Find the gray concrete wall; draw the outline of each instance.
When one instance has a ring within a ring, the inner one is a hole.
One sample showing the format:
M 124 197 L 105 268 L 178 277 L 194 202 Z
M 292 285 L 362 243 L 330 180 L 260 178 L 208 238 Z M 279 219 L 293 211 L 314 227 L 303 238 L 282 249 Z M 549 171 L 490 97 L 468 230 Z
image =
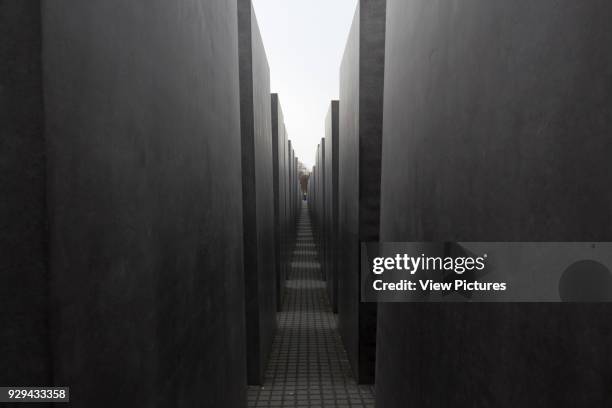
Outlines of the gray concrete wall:
M 0 369 L 0 384 L 51 384 L 51 360 L 48 330 L 48 264 L 46 222 L 47 218 L 46 207 L 45 146 L 42 89 L 40 2 L 36 1 L 7 0 L 0 2 L 0 95 L 0 245 L 2 255 L 0 259 Z
M 311 221 L 314 235 L 315 224 L 314 226 L 316 214 L 316 192 L 317 172 L 316 159 L 314 167 L 313 165 L 311 176 L 312 180 L 309 180 L 309 184 L 311 189 L 311 193 L 309 196 L 309 200 L 311 216 Z M 315 156 L 316 158 L 316 153 Z
M 242 268 L 242 226 L 237 29 L 237 4 L 224 1 L 91 1 L 65 0 L 42 2 L 43 71 L 47 165 L 47 210 L 49 226 L 51 340 L 53 356 L 53 383 L 71 386 L 72 407 L 142 406 L 245 406 L 244 282 Z
M 449 2 L 388 0 L 388 13 L 381 213 L 381 241 L 609 241 L 612 237 L 612 174 L 609 170 L 612 153 L 612 53 L 611 4 L 604 0 L 580 2 L 544 0 L 538 1 L 466 0 L 458 8 Z M 384 304 L 379 306 L 376 407 L 505 407 L 528 406 L 551 407 L 610 406 L 612 399 L 609 345 L 612 341 L 609 304 Z
M 285 280 L 285 274 L 287 236 L 286 232 L 288 219 L 287 219 L 285 202 L 288 187 L 285 181 L 288 177 L 286 173 L 287 167 L 285 127 L 283 113 L 278 94 L 271 94 L 271 118 L 273 166 L 274 207 L 275 227 L 275 249 L 276 271 L 276 286 L 277 310 L 280 311 L 282 302 Z
M 276 327 L 276 273 L 274 223 L 274 203 L 272 155 L 272 136 L 269 67 L 254 11 L 250 0 L 238 0 L 239 43 L 242 149 L 244 245 L 244 262 L 246 294 L 247 346 L 247 376 L 249 384 L 262 384 L 264 371 L 270 351 Z
M 310 175 L 308 180 L 307 191 L 308 191 L 307 196 L 307 205 L 309 213 L 311 214 L 313 205 L 314 195 L 313 188 L 314 190 L 314 180 L 315 174 L 314 169 L 315 171 L 315 166 L 313 166 L 310 171 Z
M 322 279 L 327 281 L 327 270 L 325 261 L 326 255 L 326 242 L 325 205 L 326 201 L 325 190 L 326 175 L 325 160 L 325 140 L 323 137 L 319 145 L 320 146 L 317 159 L 317 166 L 319 170 L 319 182 L 317 185 L 318 190 L 317 211 L 317 220 L 318 240 L 317 244 L 319 249 L 318 253 Z
M 343 58 L 340 71 L 339 144 L 339 181 L 338 206 L 339 240 L 342 244 L 339 257 L 338 292 L 338 316 L 339 328 L 353 369 L 360 383 L 371 383 L 374 379 L 374 369 L 376 318 L 375 304 L 360 303 L 360 266 L 360 241 L 378 241 L 382 123 L 382 108 L 385 30 L 385 0 L 361 0 L 358 5 Z
M 289 141 L 286 127 L 283 123 L 283 133 L 284 143 L 283 160 L 284 172 L 283 176 L 284 192 L 284 214 L 285 218 L 284 229 L 283 253 L 282 266 L 282 275 L 285 281 L 286 281 L 288 277 L 291 259 L 291 246 L 290 246 L 292 235 L 292 227 L 290 223 L 290 214 L 289 207 L 290 203 L 289 199 L 290 191 L 290 183 L 289 176 L 290 178 L 289 165 L 289 147 L 290 141 Z
M 290 154 L 289 158 L 290 176 L 290 191 L 289 195 L 290 199 L 290 212 L 291 222 L 290 220 L 291 230 L 295 229 L 296 215 L 296 198 L 294 194 L 297 176 L 296 174 L 295 159 L 295 153 L 290 143 Z M 290 248 L 293 248 L 294 238 L 292 238 L 290 242 Z
M 327 273 L 327 284 L 328 294 L 333 311 L 337 314 L 337 288 L 338 282 L 337 269 L 338 221 L 338 133 L 339 129 L 338 118 L 339 101 L 332 101 L 327 114 L 325 126 L 326 131 L 325 144 L 325 164 L 327 175 L 325 182 L 325 196 L 326 194 L 325 211 L 326 241 L 326 252 L 325 261 Z
M 314 191 L 313 202 L 312 221 L 313 239 L 317 252 L 319 249 L 319 223 L 320 211 L 319 207 L 320 197 L 320 167 L 321 169 L 320 156 L 321 147 L 318 143 L 316 150 L 315 156 L 314 177 L 314 181 L 313 185 Z
M 295 203 L 296 213 L 294 223 L 294 225 L 297 225 L 297 220 L 301 211 L 302 206 L 301 205 L 302 198 L 301 197 L 300 192 L 299 169 L 299 158 L 296 156 L 294 159 L 295 178 L 294 179 L 294 191 Z
M 291 164 L 293 161 L 293 150 L 292 143 L 289 139 L 288 144 L 287 155 L 288 177 L 288 191 L 287 200 L 289 221 L 288 224 L 288 230 L 287 254 L 289 258 L 291 255 L 295 241 L 295 236 L 292 232 L 295 227 L 295 223 L 294 200 L 293 195 L 291 192 L 293 188 L 294 182 L 294 170 Z M 291 260 L 290 258 L 288 264 L 288 271 Z
M 300 167 L 299 165 L 300 161 L 299 157 L 295 156 L 295 186 L 293 190 L 293 195 L 295 198 L 295 222 L 294 220 L 295 231 L 297 234 L 297 222 L 301 212 L 302 212 L 302 197 L 300 191 Z

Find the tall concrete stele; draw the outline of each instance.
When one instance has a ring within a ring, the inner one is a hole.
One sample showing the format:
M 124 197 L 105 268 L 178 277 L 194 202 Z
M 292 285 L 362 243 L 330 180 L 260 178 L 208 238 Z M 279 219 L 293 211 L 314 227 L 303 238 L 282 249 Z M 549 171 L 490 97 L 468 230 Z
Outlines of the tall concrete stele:
M 275 229 L 274 179 L 269 67 L 253 7 L 250 0 L 238 0 L 238 34 L 239 44 L 242 151 L 242 184 L 244 240 L 244 266 L 246 305 L 247 351 L 247 377 L 249 384 L 262 384 L 265 366 L 270 355 L 273 338 L 276 330 L 277 288 Z
M 325 142 L 325 160 L 326 176 L 324 181 L 325 185 L 324 189 L 326 199 L 324 204 L 325 208 L 324 223 L 326 227 L 325 242 L 325 257 L 324 261 L 326 270 L 328 295 L 333 312 L 337 313 L 338 264 L 337 260 L 338 254 L 338 149 L 338 138 L 339 126 L 338 119 L 339 101 L 332 101 L 327 115 L 325 127 L 326 131 Z
M 326 235 L 325 212 L 325 203 L 326 199 L 325 194 L 325 180 L 326 176 L 325 161 L 325 140 L 323 137 L 317 151 L 316 163 L 318 171 L 317 196 L 318 197 L 316 206 L 317 222 L 317 244 L 321 276 L 323 280 L 327 280 L 327 273 L 325 261 L 325 245 Z
M 318 209 L 319 193 L 318 189 L 319 179 L 319 166 L 317 158 L 319 157 L 320 145 L 317 145 L 315 156 L 315 164 L 313 167 L 312 192 L 312 206 L 311 210 L 312 214 L 312 218 L 313 238 L 316 246 L 317 241 L 319 224 L 318 216 L 319 218 Z
M 291 258 L 295 236 L 295 220 L 296 222 L 295 214 L 293 210 L 293 201 L 291 192 L 293 184 L 293 175 L 294 173 L 291 165 L 293 148 L 291 140 L 287 140 L 287 149 L 288 167 L 287 176 L 288 190 L 286 204 L 290 220 L 287 226 L 288 239 L 286 245 L 286 253 L 285 272 L 284 274 L 287 279 L 290 266 Z
M 20 1 L 0 1 L 0 230 L 0 366 L 0 385 L 41 386 L 70 385 L 72 406 L 95 408 L 122 407 L 246 407 L 242 224 L 240 106 L 238 76 L 238 34 L 236 2 L 222 0 L 190 1 L 157 0 L 109 2 L 104 0 Z
M 493 241 L 596 242 L 612 240 L 612 51 L 612 3 L 608 1 L 541 0 L 530 2 L 494 0 L 455 2 L 423 0 L 388 0 L 381 213 L 381 241 L 471 242 Z M 517 303 L 511 304 L 388 304 L 379 304 L 376 408 L 432 407 L 612 407 L 611 368 L 612 304 Z M 533 266 L 544 268 L 543 259 L 532 257 Z
M 288 141 L 282 108 L 278 94 L 271 94 L 272 136 L 274 176 L 273 186 L 275 198 L 274 202 L 275 220 L 276 283 L 277 311 L 281 308 L 290 257 L 290 240 L 292 236 L 293 225 L 291 225 L 291 215 L 289 211 L 289 200 L 292 186 L 290 182 L 290 166 L 288 150 Z
M 376 303 L 360 303 L 360 242 L 379 240 L 379 213 L 383 87 L 385 40 L 385 0 L 361 0 L 358 4 L 341 65 L 340 73 L 338 195 L 339 261 L 338 274 L 338 318 L 339 330 L 347 350 L 350 363 L 359 383 L 373 383 L 376 333 Z

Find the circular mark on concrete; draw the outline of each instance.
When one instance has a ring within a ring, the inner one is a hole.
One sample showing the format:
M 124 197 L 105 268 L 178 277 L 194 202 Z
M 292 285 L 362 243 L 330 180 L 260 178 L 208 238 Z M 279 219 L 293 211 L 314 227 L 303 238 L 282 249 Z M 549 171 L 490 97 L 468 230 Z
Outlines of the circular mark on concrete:
M 606 266 L 599 262 L 591 260 L 581 260 L 570 265 L 563 273 L 559 281 L 559 293 L 560 297 L 563 302 L 603 302 L 612 301 L 612 274 Z

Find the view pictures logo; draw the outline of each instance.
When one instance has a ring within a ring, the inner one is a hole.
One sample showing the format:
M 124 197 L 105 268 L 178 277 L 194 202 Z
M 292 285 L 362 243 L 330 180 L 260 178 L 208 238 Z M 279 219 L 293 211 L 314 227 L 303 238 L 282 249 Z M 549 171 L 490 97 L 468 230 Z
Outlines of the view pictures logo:
M 419 271 L 451 271 L 460 275 L 468 271 L 481 271 L 485 269 L 485 262 L 487 258 L 487 253 L 480 257 L 431 257 L 423 255 L 416 257 L 410 256 L 406 254 L 396 254 L 395 257 L 374 257 L 372 272 L 377 275 L 383 274 L 386 271 L 395 270 L 406 271 L 413 275 Z

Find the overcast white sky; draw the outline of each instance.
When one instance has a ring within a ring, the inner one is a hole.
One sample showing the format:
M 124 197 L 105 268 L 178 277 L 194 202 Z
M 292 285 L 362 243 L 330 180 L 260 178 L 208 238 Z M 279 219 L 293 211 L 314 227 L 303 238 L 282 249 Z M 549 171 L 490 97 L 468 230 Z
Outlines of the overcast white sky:
M 264 43 L 271 73 L 271 92 L 279 94 L 289 138 L 299 159 L 309 168 L 313 166 L 316 147 L 325 132 L 325 118 L 331 99 L 338 99 L 339 75 L 340 64 L 353 16 L 356 8 L 357 0 L 252 0 Z

